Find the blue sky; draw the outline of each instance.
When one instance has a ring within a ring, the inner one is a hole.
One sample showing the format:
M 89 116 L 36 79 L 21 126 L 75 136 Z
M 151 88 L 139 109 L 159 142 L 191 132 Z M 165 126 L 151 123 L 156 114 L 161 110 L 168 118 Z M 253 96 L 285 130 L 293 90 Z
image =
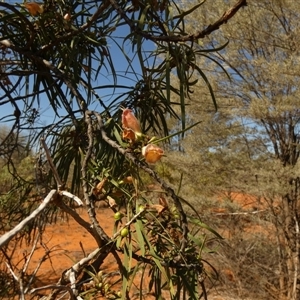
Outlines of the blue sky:
M 122 47 L 123 43 L 123 38 L 128 34 L 129 30 L 127 26 L 123 26 L 111 34 L 113 39 L 109 38 L 107 39 L 108 45 L 116 72 L 118 75 L 118 85 L 134 86 L 137 80 L 133 75 L 128 63 L 123 54 L 115 42 L 118 42 Z M 58 120 L 55 116 L 49 104 L 49 100 L 45 94 L 40 95 L 40 105 L 32 106 L 39 111 L 39 119 L 36 120 L 41 126 L 50 124 Z M 14 109 L 11 103 L 0 105 L 0 123 L 4 122 L 9 126 L 10 123 L 14 121 L 14 117 L 8 116 L 13 113 Z M 99 86 L 108 85 L 113 83 L 112 75 L 108 73 L 103 67 L 98 77 L 93 83 L 93 86 Z M 132 65 L 136 73 L 140 74 L 141 69 L 135 53 L 132 53 L 132 45 L 128 40 L 124 45 L 124 49 L 126 53 L 132 60 Z M 102 99 L 107 105 L 116 95 L 116 93 L 122 93 L 126 89 L 120 89 L 113 91 L 113 89 L 107 89 L 105 90 L 96 90 Z M 26 108 L 21 105 L 22 100 L 17 102 L 20 109 L 23 109 L 22 116 L 27 112 Z M 143 45 L 149 49 L 154 48 L 153 42 L 147 42 Z M 91 109 L 102 110 L 97 100 L 94 107 L 88 107 Z M 17 81 L 18 77 L 9 76 L 13 84 Z M 19 92 L 24 93 L 24 88 L 23 91 L 18 91 L 11 95 L 13 97 L 17 97 Z M 30 85 L 34 85 L 33 79 L 30 80 Z M 62 109 L 61 114 L 62 115 L 66 114 Z M 0 97 L 4 92 L 0 90 Z M 9 1 L 9 3 L 16 2 L 14 1 Z M 112 93 L 115 93 L 113 96 Z

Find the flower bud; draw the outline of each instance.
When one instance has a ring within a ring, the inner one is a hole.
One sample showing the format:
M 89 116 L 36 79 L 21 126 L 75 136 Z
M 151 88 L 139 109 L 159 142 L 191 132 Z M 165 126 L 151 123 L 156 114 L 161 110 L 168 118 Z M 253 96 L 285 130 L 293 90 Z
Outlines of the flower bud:
M 139 122 L 130 109 L 124 109 L 122 115 L 122 127 L 125 129 L 130 129 L 136 134 L 140 134 L 141 132 L 140 124 Z
M 71 20 L 71 14 L 70 13 L 66 13 L 64 16 L 64 20 L 69 21 Z

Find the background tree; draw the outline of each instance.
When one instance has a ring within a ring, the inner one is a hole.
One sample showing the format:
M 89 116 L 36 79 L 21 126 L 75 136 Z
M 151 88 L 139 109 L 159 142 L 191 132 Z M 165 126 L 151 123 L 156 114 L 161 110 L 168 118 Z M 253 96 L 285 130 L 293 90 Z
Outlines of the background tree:
M 220 110 L 214 118 L 219 122 L 211 126 L 211 118 L 200 109 L 208 102 L 202 86 L 196 89 L 191 101 L 190 111 L 187 107 L 187 114 L 191 120 L 202 120 L 200 126 L 192 129 L 191 134 L 182 145 L 184 152 L 174 154 L 179 161 L 186 178 L 182 185 L 189 189 L 190 185 L 185 183 L 193 182 L 192 186 L 204 184 L 203 190 L 244 192 L 254 195 L 268 207 L 270 213 L 267 220 L 272 222 L 278 250 L 270 260 L 278 262 L 277 268 L 269 264 L 269 269 L 275 270 L 269 274 L 267 284 L 263 280 L 263 285 L 274 298 L 295 299 L 299 298 L 299 199 L 298 190 L 299 127 L 298 90 L 299 74 L 298 65 L 299 47 L 298 42 L 299 26 L 295 23 L 300 11 L 299 4 L 292 1 L 252 1 L 237 17 L 237 22 L 232 26 L 225 26 L 208 38 L 212 48 L 217 48 L 223 36 L 224 41 L 229 40 L 229 45 L 213 56 L 220 63 L 224 63 L 232 81 L 220 77 L 222 70 L 204 58 L 206 69 L 214 72 L 210 82 L 215 88 Z M 199 22 L 210 22 L 215 14 L 194 12 L 188 28 L 197 28 Z M 207 184 L 205 172 L 215 173 L 215 180 Z M 218 1 L 214 13 L 217 14 L 224 9 L 224 2 Z M 263 268 L 259 268 L 256 277 L 259 284 L 264 273 Z M 198 178 L 197 174 L 199 169 L 204 170 Z M 262 215 L 260 222 L 266 220 L 266 216 Z M 255 276 L 247 277 L 253 282 Z
M 180 119 L 182 132 L 187 129 L 185 108 L 186 100 L 195 82 L 192 76 L 195 71 L 203 78 L 215 104 L 212 87 L 198 64 L 194 43 L 216 30 L 230 19 L 247 1 L 239 1 L 203 30 L 185 32 L 185 18 L 204 4 L 200 2 L 189 10 L 182 10 L 174 1 L 140 1 L 124 2 L 109 0 L 100 2 L 54 1 L 49 0 L 42 4 L 33 2 L 21 4 L 0 3 L 1 61 L 0 85 L 1 89 L 0 106 L 10 110 L 1 120 L 13 122 L 10 135 L 25 131 L 30 133 L 31 147 L 41 145 L 41 149 L 36 155 L 36 183 L 42 202 L 27 218 L 0 238 L 0 245 L 7 261 L 8 256 L 5 247 L 27 224 L 43 224 L 35 228 L 42 230 L 53 211 L 61 210 L 71 216 L 90 233 L 97 243 L 98 248 L 65 271 L 58 283 L 50 294 L 53 299 L 66 289 L 72 298 L 85 295 L 83 284 L 89 279 L 95 292 L 105 297 L 131 299 L 131 287 L 138 272 L 142 272 L 141 287 L 146 273 L 151 277 L 147 292 L 153 292 L 156 299 L 162 299 L 162 289 L 167 287 L 170 298 L 177 299 L 186 294 L 193 299 L 207 296 L 204 280 L 206 272 L 202 260 L 203 247 L 210 234 L 220 236 L 200 221 L 197 209 L 191 214 L 186 214 L 182 203 L 188 203 L 163 181 L 147 163 L 154 163 L 161 158 L 163 151 L 157 144 L 162 141 L 151 137 L 153 133 L 163 136 L 168 136 L 167 117 Z M 95 207 L 97 201 L 107 201 L 115 214 L 116 224 L 113 236 L 109 237 L 98 220 Z M 6 266 L 18 284 L 18 292 L 23 300 L 29 291 L 34 274 L 30 275 L 27 283 L 25 274 L 28 257 L 23 270 L 18 270 L 8 259 Z M 109 253 L 113 254 L 119 269 L 120 286 L 107 281 L 99 269 Z M 145 193 L 146 175 L 163 187 L 159 194 L 151 190 L 151 197 Z M 90 221 L 84 221 L 75 209 L 84 203 L 78 196 L 82 196 Z M 175 93 L 179 95 L 178 112 L 174 110 L 170 96 Z M 173 73 L 179 77 L 179 87 L 172 85 L 170 80 Z M 43 109 L 54 119 L 45 124 Z M 64 197 L 74 200 L 77 204 L 67 205 Z M 144 290 L 140 287 L 139 296 L 143 296 Z M 205 47 L 199 53 L 206 53 Z

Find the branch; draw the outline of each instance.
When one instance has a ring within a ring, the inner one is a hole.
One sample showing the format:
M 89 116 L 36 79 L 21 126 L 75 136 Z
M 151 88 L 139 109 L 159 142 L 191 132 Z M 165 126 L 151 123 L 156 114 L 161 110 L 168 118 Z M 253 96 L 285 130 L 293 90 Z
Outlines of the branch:
M 51 158 L 50 152 L 45 142 L 45 140 L 46 139 L 42 138 L 40 140 L 43 147 L 45 151 L 46 157 L 49 165 L 53 173 L 53 175 L 56 181 L 58 190 L 63 189 L 64 184 L 63 183 L 53 162 L 52 157 Z
M 57 200 L 56 205 L 68 214 L 72 216 L 75 221 L 83 227 L 94 237 L 97 242 L 98 246 L 99 245 L 103 244 L 103 241 L 108 241 L 109 239 L 105 234 L 103 230 L 101 229 L 99 225 L 97 226 L 96 221 L 92 222 L 93 226 L 80 217 L 74 210 L 69 207 L 62 201 L 58 201 Z M 42 138 L 41 141 L 43 147 L 45 151 L 48 162 L 53 173 L 56 181 L 57 183 L 59 195 L 64 195 L 77 202 L 78 205 L 82 206 L 84 204 L 83 203 L 80 198 L 64 190 L 60 190 L 64 187 L 64 185 L 60 178 L 57 170 L 54 164 L 48 148 L 45 142 L 45 138 Z M 97 234 L 99 230 L 100 233 L 101 232 L 100 239 Z M 96 234 L 95 230 L 99 227 L 100 228 L 97 232 Z M 89 212 L 90 214 L 90 209 Z
M 46 157 L 54 176 L 57 183 L 58 189 L 60 194 L 65 196 L 73 200 L 80 206 L 84 205 L 80 198 L 67 191 L 62 190 L 60 190 L 64 188 L 64 184 L 60 178 L 56 167 L 55 166 L 53 161 L 49 150 L 45 142 L 45 140 L 44 138 L 40 138 L 41 142 L 46 154 Z
M 40 237 L 40 234 L 38 234 L 34 242 L 34 244 L 29 255 L 26 259 L 25 263 L 22 269 L 19 273 L 19 277 L 15 274 L 9 264 L 6 261 L 5 263 L 7 267 L 11 273 L 16 282 L 19 283 L 20 289 L 20 298 L 21 300 L 25 300 L 25 294 L 27 293 L 28 289 L 28 288 L 32 282 L 36 273 L 40 266 L 40 264 L 39 263 L 38 267 L 34 273 L 35 274 L 32 274 L 28 283 L 27 288 L 24 289 L 23 280 L 25 275 L 31 259 L 37 246 L 37 243 Z
M 7 262 L 5 262 L 6 266 L 12 275 L 15 281 L 18 282 L 19 280 L 18 276 L 16 275 L 10 266 Z
M 71 297 L 71 299 L 76 299 L 76 297 L 75 297 L 71 288 L 67 286 L 57 285 L 46 285 L 46 286 L 35 288 L 30 291 L 31 294 L 47 289 L 49 289 L 64 290 L 68 291 Z
M 66 213 L 70 215 L 76 222 L 87 230 L 92 236 L 96 238 L 94 232 L 91 227 L 91 224 L 86 221 L 82 218 L 80 216 L 78 213 L 68 206 L 62 201 L 58 202 L 56 202 L 56 205 L 62 210 Z
M 70 277 L 72 277 L 72 273 L 78 273 L 93 259 L 101 252 L 101 248 L 97 248 L 92 252 L 88 255 L 89 256 L 83 258 L 78 262 L 75 264 L 65 272 L 64 272 L 61 280 L 59 281 L 66 282 L 71 282 Z
M 113 240 L 120 235 L 121 231 L 125 228 L 129 227 L 139 216 L 140 218 L 140 215 L 145 214 L 143 213 L 147 210 L 145 209 L 140 211 L 132 217 L 131 220 L 130 220 L 123 226 L 113 235 L 111 239 Z
M 56 180 L 60 195 L 66 196 L 73 200 L 77 202 L 78 205 L 82 206 L 83 204 L 82 200 L 81 199 L 67 191 L 59 189 L 63 187 L 63 183 L 60 178 L 57 170 L 54 164 L 48 148 L 45 142 L 45 138 L 42 138 L 41 141 L 43 147 L 45 151 L 48 162 Z M 91 224 L 87 222 L 78 215 L 74 210 L 69 207 L 62 201 L 57 201 L 55 204 L 65 212 L 73 217 L 74 220 L 88 231 L 96 240 L 99 245 L 99 239 L 91 227 Z
M 256 210 L 258 211 L 248 212 L 242 212 L 226 213 L 216 213 L 212 215 L 219 216 L 224 216 L 239 215 L 248 215 L 252 214 L 250 215 L 261 213 L 267 211 L 265 210 Z
M 29 279 L 26 287 L 24 293 L 27 294 L 30 287 L 36 277 L 37 273 L 40 269 L 42 265 L 46 260 L 47 257 L 51 260 L 49 253 L 50 253 L 50 250 L 46 250 L 45 248 L 46 253 L 40 258 L 38 263 L 35 267 L 34 271 L 30 274 L 30 278 Z
M 80 198 L 67 191 L 60 191 L 60 194 L 69 198 L 72 200 L 74 200 L 79 206 L 83 206 L 83 203 Z
M 87 125 L 88 144 L 88 148 L 87 148 L 85 157 L 82 165 L 83 191 L 86 204 L 88 211 L 89 217 L 96 235 L 97 233 L 99 237 L 97 240 L 99 247 L 108 243 L 110 239 L 103 229 L 99 224 L 96 218 L 95 208 L 93 201 L 90 201 L 90 197 L 88 192 L 89 190 L 89 185 L 87 180 L 88 176 L 87 174 L 88 164 L 91 158 L 92 154 L 92 150 L 94 146 L 93 129 L 91 117 L 91 113 L 88 111 L 86 111 L 85 116 L 85 121 Z
M 25 227 L 27 223 L 28 223 L 37 217 L 47 206 L 53 199 L 54 195 L 58 192 L 55 190 L 51 190 L 40 206 L 35 210 L 26 218 L 11 230 L 0 237 L 0 247 L 4 246 L 5 245 L 16 235 Z

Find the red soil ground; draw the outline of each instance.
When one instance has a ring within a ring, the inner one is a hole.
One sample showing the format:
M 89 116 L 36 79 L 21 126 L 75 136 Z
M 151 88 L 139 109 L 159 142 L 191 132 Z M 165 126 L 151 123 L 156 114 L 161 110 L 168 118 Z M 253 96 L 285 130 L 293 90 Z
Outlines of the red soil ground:
M 30 261 L 27 272 L 28 274 L 32 274 L 45 255 L 46 250 L 50 250 L 50 254 L 46 258 L 41 264 L 36 274 L 36 279 L 33 286 L 38 287 L 56 283 L 61 276 L 63 271 L 69 268 L 75 263 L 85 256 L 83 251 L 87 254 L 98 248 L 96 242 L 84 228 L 79 225 L 72 219 L 68 220 L 61 220 L 54 225 L 48 225 L 43 235 L 43 245 L 39 242 Z M 97 212 L 97 218 L 100 224 L 109 236 L 113 234 L 114 214 L 110 208 L 99 208 Z M 25 261 L 24 256 L 32 251 L 32 245 L 20 248 L 15 251 L 13 260 L 17 265 L 20 271 L 24 265 Z M 254 198 L 236 194 L 238 195 L 231 195 L 235 201 L 247 210 L 251 207 L 256 207 L 257 203 Z M 116 270 L 115 262 L 113 257 L 108 257 L 100 268 L 106 273 Z M 218 295 L 213 295 L 208 299 L 219 300 L 224 300 L 231 299 Z M 88 221 L 88 217 L 87 212 L 81 208 L 78 212 L 84 219 Z M 5 270 L 5 265 L 0 265 L 0 270 Z M 148 297 L 144 299 L 155 299 Z
M 28 272 L 29 274 L 33 272 L 45 254 L 47 250 L 50 250 L 50 254 L 42 263 L 36 275 L 38 279 L 38 285 L 40 286 L 44 284 L 55 283 L 60 278 L 63 271 L 69 268 L 79 260 L 84 257 L 83 251 L 88 254 L 97 248 L 97 244 L 92 236 L 81 226 L 71 218 L 68 220 L 61 220 L 54 224 L 50 224 L 47 226 L 42 239 L 43 245 L 39 242 L 33 255 L 29 265 Z M 97 217 L 102 227 L 108 235 L 112 234 L 114 222 L 113 213 L 111 209 L 107 208 L 100 208 L 97 213 Z M 17 249 L 14 255 L 15 257 L 15 262 L 19 262 L 18 264 L 20 268 L 24 265 L 24 259 L 21 258 L 32 250 L 32 245 Z M 78 212 L 84 220 L 89 221 L 87 213 L 84 209 L 80 209 Z

